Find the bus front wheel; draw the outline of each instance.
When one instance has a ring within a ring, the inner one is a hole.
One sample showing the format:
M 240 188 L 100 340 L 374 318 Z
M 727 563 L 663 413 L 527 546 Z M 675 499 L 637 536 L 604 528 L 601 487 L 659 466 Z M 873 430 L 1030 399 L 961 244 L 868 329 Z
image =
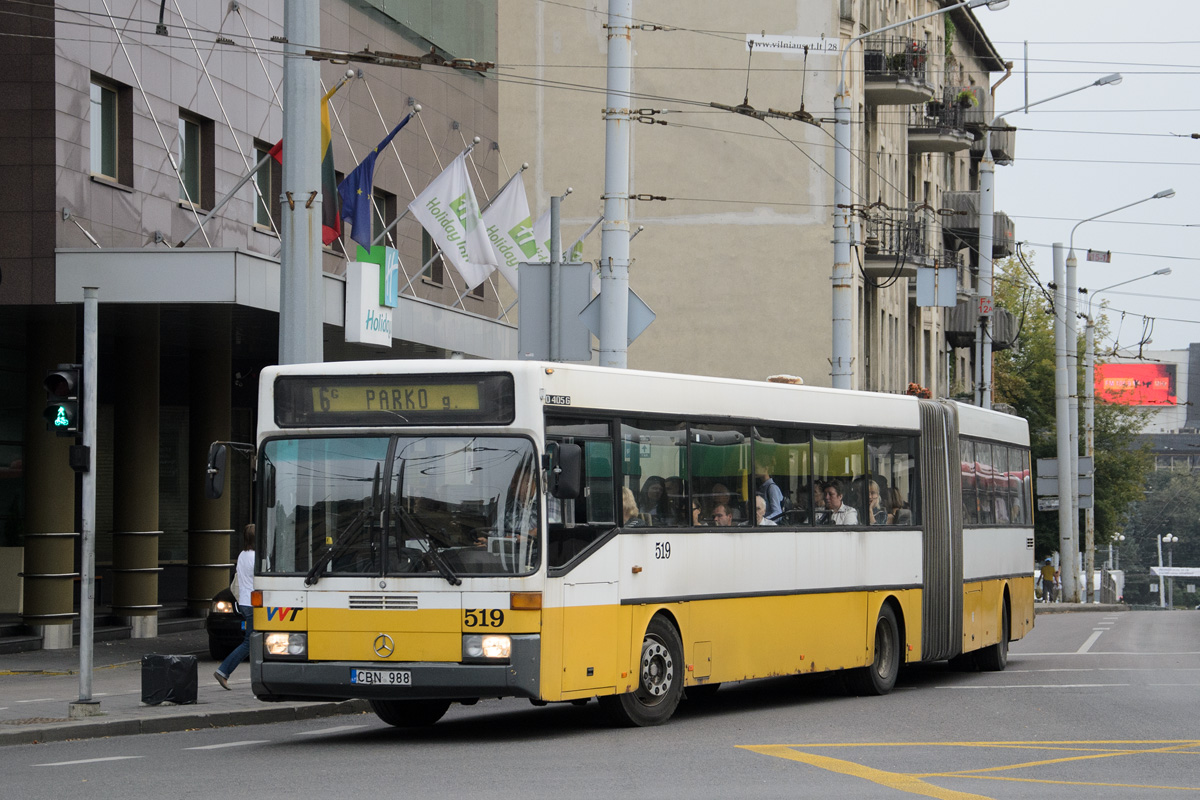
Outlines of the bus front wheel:
M 382 700 L 370 699 L 370 704 L 373 711 L 383 722 L 392 726 L 405 728 L 430 726 L 437 722 L 446 712 L 450 704 L 450 700 Z
M 875 629 L 873 662 L 868 666 L 854 670 L 847 676 L 847 686 L 854 695 L 886 695 L 893 689 L 899 672 L 901 649 L 898 623 L 891 605 L 886 604 L 881 607 Z
M 629 727 L 645 727 L 663 724 L 672 716 L 683 694 L 683 654 L 682 641 L 674 626 L 661 616 L 656 616 L 651 621 L 644 636 L 638 670 L 639 682 L 637 689 L 630 693 L 606 696 L 599 698 L 605 712 L 616 724 Z

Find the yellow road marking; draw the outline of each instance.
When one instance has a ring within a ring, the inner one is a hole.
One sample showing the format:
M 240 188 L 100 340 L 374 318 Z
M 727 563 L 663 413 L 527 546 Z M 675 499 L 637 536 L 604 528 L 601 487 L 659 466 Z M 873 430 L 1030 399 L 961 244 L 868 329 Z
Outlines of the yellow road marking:
M 1069 786 L 1087 786 L 1134 789 L 1185 791 L 1200 791 L 1200 787 L 1164 786 L 1026 778 L 982 774 L 1106 758 L 1160 754 L 1192 754 L 1200 745 L 1200 740 L 1137 740 L 1131 741 L 1098 740 L 1092 741 L 1040 742 L 951 742 L 889 743 L 818 743 L 783 745 L 738 746 L 745 750 L 804 763 L 841 774 L 859 778 L 909 793 L 945 800 L 989 800 L 986 796 L 946 789 L 926 782 L 924 778 L 936 777 L 1035 783 Z M 820 748 L 931 747 L 953 747 L 1055 750 L 1085 754 L 971 770 L 927 773 L 896 773 L 879 770 L 851 761 L 832 758 L 802 751 Z M 1081 747 L 1088 745 L 1117 746 L 1121 749 L 1096 749 Z M 1148 749 L 1129 749 L 1137 745 L 1164 745 Z
M 740 746 L 744 749 L 766 755 L 794 760 L 834 772 L 867 780 L 891 788 L 910 793 L 943 800 L 991 800 L 985 796 L 946 789 L 925 782 L 916 777 L 874 769 L 857 763 L 798 751 L 786 746 Z

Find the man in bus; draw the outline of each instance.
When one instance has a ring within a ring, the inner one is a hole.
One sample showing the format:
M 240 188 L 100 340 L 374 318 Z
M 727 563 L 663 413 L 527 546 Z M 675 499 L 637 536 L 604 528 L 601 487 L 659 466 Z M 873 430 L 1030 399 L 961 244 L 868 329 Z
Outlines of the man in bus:
M 857 525 L 859 521 L 857 512 L 855 508 L 843 502 L 844 492 L 843 484 L 836 479 L 825 482 L 822 493 L 825 509 L 822 516 L 818 518 L 819 523 L 837 525 Z

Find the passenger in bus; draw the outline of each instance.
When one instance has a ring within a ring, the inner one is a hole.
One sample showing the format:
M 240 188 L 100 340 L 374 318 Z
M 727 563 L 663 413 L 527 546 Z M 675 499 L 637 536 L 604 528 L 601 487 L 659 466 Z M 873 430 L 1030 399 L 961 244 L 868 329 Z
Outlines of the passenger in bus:
M 768 465 L 764 462 L 758 462 L 755 467 L 755 475 L 757 486 L 756 495 L 764 499 L 766 506 L 766 518 L 777 522 L 783 511 L 783 493 L 781 489 L 775 482 L 769 472 Z
M 734 525 L 731 508 L 726 504 L 722 503 L 715 506 L 712 516 L 712 526 L 725 527 Z
M 713 483 L 710 492 L 711 504 L 713 509 L 714 515 L 717 507 L 723 505 L 730 514 L 733 521 L 741 521 L 744 515 L 739 507 L 739 503 L 735 502 L 735 495 L 722 483 Z
M 686 526 L 687 524 L 689 506 L 684 483 L 680 476 L 672 476 L 665 479 L 664 486 L 667 515 L 662 524 L 669 526 Z
M 889 506 L 886 524 L 891 525 L 912 525 L 912 513 L 904 499 L 900 490 L 894 486 L 889 489 Z
M 822 493 L 825 509 L 822 517 L 817 518 L 819 523 L 843 526 L 859 524 L 857 510 L 852 506 L 843 502 L 845 492 L 844 485 L 839 479 L 833 479 L 826 482 L 823 487 Z
M 691 503 L 692 525 L 695 526 L 699 526 L 703 524 L 702 519 L 702 509 L 701 504 L 698 499 L 693 499 Z
M 879 483 L 876 479 L 869 479 L 867 486 L 868 503 L 867 518 L 868 524 L 873 524 L 882 525 L 887 523 L 887 511 L 884 506 L 882 500 Z
M 627 487 L 622 487 L 622 507 L 623 511 L 622 520 L 623 527 L 639 527 L 645 524 L 639 512 L 639 506 L 632 490 Z
M 756 495 L 755 500 L 756 520 L 755 524 L 759 526 L 777 526 L 778 523 L 766 516 L 767 502 L 761 495 Z
M 662 518 L 668 516 L 666 482 L 662 477 L 656 476 L 647 477 L 642 485 L 638 502 L 638 508 L 643 515 L 648 515 L 652 524 L 661 522 Z

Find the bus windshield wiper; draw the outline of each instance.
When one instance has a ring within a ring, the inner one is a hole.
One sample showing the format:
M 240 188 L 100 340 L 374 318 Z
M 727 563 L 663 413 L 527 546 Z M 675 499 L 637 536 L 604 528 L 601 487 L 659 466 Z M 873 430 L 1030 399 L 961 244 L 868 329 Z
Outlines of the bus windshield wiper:
M 457 576 L 441 554 L 432 534 L 424 524 L 403 507 L 402 503 L 397 503 L 392 507 L 399 518 L 402 527 L 405 531 L 426 543 L 427 547 L 426 551 L 434 565 L 445 580 L 453 586 L 461 585 L 462 581 Z
M 367 507 L 357 513 L 353 520 L 338 536 L 331 546 L 323 553 L 306 575 L 305 580 L 305 586 L 311 586 L 318 581 L 332 559 L 344 551 L 375 513 L 373 507 Z

